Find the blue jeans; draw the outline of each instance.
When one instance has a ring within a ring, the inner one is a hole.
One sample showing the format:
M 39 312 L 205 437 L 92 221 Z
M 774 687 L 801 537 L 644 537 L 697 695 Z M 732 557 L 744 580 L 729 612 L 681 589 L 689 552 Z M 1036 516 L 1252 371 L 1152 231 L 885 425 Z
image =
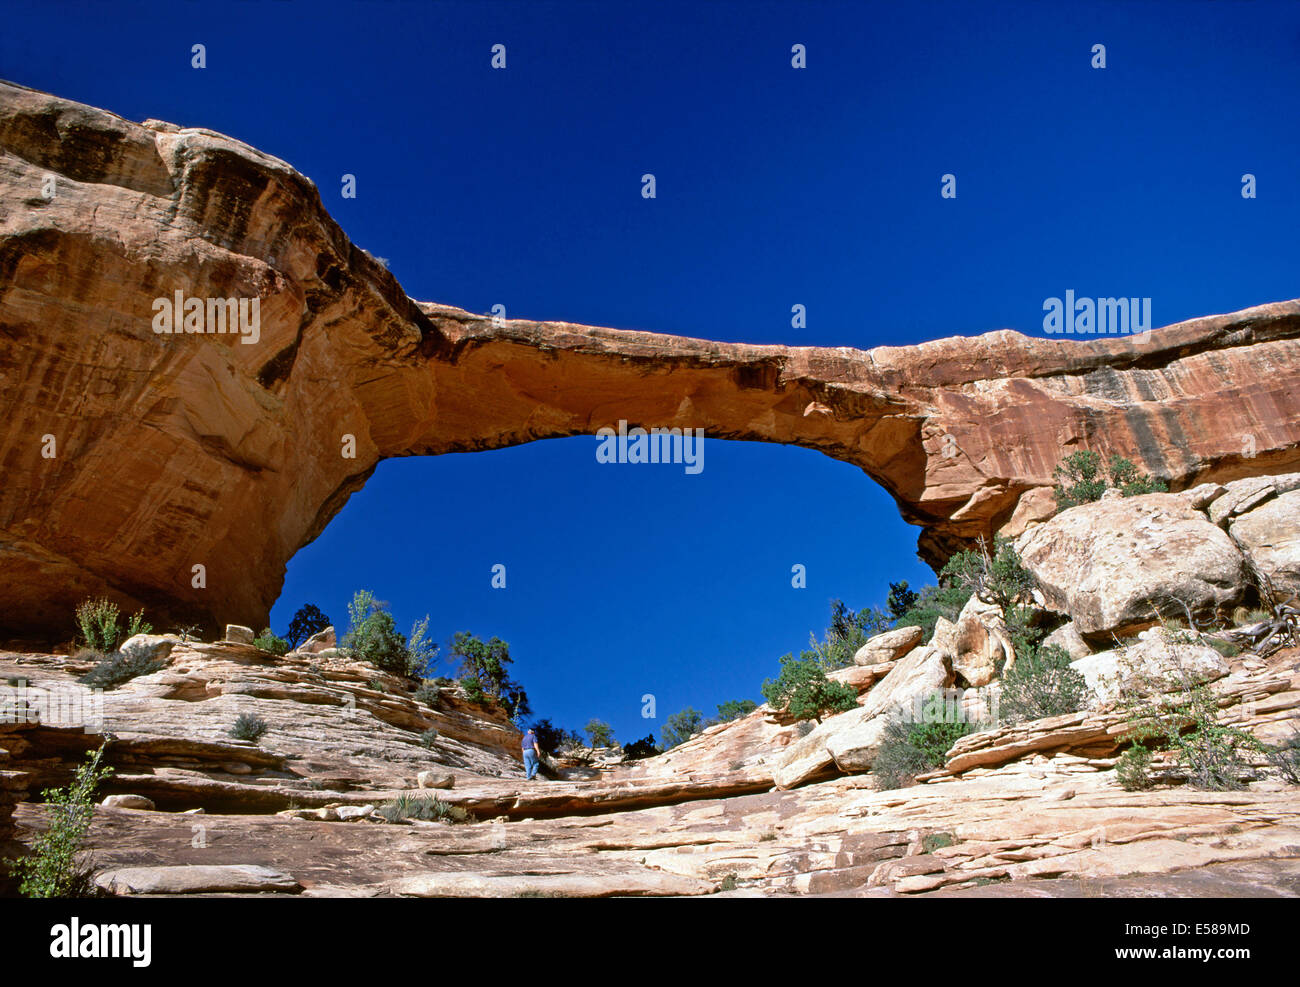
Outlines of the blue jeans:
M 526 773 L 526 780 L 532 780 L 538 771 L 538 759 L 536 754 L 533 750 L 523 751 L 524 766 Z

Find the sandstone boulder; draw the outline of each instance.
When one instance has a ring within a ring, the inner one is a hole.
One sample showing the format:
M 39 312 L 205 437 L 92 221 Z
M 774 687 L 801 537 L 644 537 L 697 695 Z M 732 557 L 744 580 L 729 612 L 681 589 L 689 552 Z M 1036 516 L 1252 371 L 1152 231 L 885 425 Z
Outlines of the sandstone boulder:
M 1073 621 L 1069 621 L 1047 635 L 1042 642 L 1043 646 L 1054 645 L 1063 648 L 1070 656 L 1071 660 L 1079 660 L 1093 654 L 1092 650 L 1079 632 L 1077 627 Z
M 119 651 L 141 654 L 151 661 L 166 661 L 177 644 L 181 643 L 181 639 L 178 635 L 172 634 L 157 635 L 151 634 L 137 634 L 124 641 L 120 647 Z
M 1249 582 L 1245 559 L 1227 534 L 1177 495 L 1157 493 L 1127 498 L 1116 498 L 1071 508 L 1026 532 L 1015 544 L 1023 562 L 1036 579 L 1049 608 L 1071 615 L 1081 636 L 1095 638 L 1148 626 L 1156 620 L 1157 611 L 1166 617 L 1180 616 L 1182 603 L 1195 612 L 1204 613 L 1232 606 L 1241 600 Z
M 295 650 L 299 653 L 306 654 L 317 654 L 337 647 L 335 628 L 330 626 L 310 637 Z
M 1229 528 L 1231 535 L 1248 550 L 1258 566 L 1269 578 L 1275 590 L 1283 596 L 1300 595 L 1300 489 L 1294 489 L 1260 503 L 1231 521 Z
M 991 682 L 997 673 L 1000 663 L 1004 663 L 1004 671 L 1013 667 L 1015 655 L 1001 607 L 993 603 L 986 603 L 973 595 L 961 612 L 956 623 L 952 668 L 959 682 L 971 687 L 982 687 Z
M 883 678 L 892 667 L 890 663 L 884 663 L 865 666 L 855 665 L 833 670 L 827 673 L 828 680 L 848 685 L 852 687 L 860 693 L 869 690 L 875 682 Z
M 260 865 L 179 865 L 172 866 L 128 867 L 105 871 L 95 876 L 95 884 L 111 895 L 154 894 L 158 895 L 267 892 L 296 892 L 301 886 L 288 874 Z
M 433 769 L 419 772 L 417 776 L 418 787 L 422 789 L 452 789 L 455 784 L 455 774 L 449 771 Z
M 155 803 L 150 799 L 144 796 L 136 794 L 116 794 L 105 797 L 100 804 L 107 808 L 118 808 L 140 810 L 155 810 Z
M 359 806 L 340 806 L 335 810 L 338 821 L 348 822 L 367 818 L 375 811 L 376 807 L 373 803 Z
M 231 624 L 226 626 L 225 631 L 224 640 L 229 643 L 245 644 L 252 645 L 255 638 L 255 632 L 249 627 Z
M 897 660 L 905 655 L 922 642 L 924 633 L 921 627 L 902 627 L 873 636 L 855 654 L 854 663 L 859 666 L 867 666 Z
M 1211 521 L 1224 526 L 1234 518 L 1246 513 L 1263 503 L 1275 497 L 1300 488 L 1300 472 L 1275 475 L 1264 475 L 1234 480 L 1226 484 L 1224 492 L 1209 505 L 1208 511 Z
M 774 785 L 783 790 L 801 784 L 834 768 L 846 772 L 868 771 L 880 744 L 888 718 L 899 709 L 908 713 L 929 694 L 953 684 L 952 664 L 956 634 L 956 626 L 941 617 L 930 644 L 915 648 L 895 666 L 867 695 L 860 708 L 830 717 L 784 751 L 773 770 Z
M 1204 511 L 1211 504 L 1226 493 L 1228 488 L 1222 484 L 1211 482 L 1207 482 L 1186 490 L 1178 492 L 1176 496 L 1180 498 L 1191 508 Z
M 1124 692 L 1140 695 L 1149 695 L 1224 678 L 1229 672 L 1228 663 L 1219 652 L 1207 645 L 1183 643 L 1176 636 L 1158 627 L 1144 632 L 1135 643 L 1125 647 L 1092 655 L 1072 662 L 1070 666 L 1083 675 L 1089 687 L 1103 704 L 1111 703 Z

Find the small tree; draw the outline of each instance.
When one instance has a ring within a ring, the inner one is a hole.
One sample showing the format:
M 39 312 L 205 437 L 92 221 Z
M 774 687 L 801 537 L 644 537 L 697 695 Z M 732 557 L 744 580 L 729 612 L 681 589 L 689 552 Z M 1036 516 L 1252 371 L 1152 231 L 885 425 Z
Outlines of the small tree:
M 591 748 L 608 747 L 614 745 L 614 735 L 611 725 L 593 717 L 584 729 L 590 739 Z
M 463 631 L 455 634 L 449 648 L 449 655 L 460 659 L 460 673 L 463 677 L 462 685 L 471 680 L 477 681 L 479 689 L 489 698 L 500 702 L 514 720 L 531 715 L 531 708 L 525 689 L 508 675 L 508 670 L 513 661 L 509 653 L 509 645 L 495 636 L 485 642 L 470 632 Z
M 369 590 L 358 590 L 348 606 L 351 627 L 340 643 L 358 658 L 386 671 L 405 676 L 420 675 L 424 669 L 418 657 L 412 654 L 406 638 L 397 631 L 395 620 L 383 602 L 377 600 Z
M 571 733 L 562 728 L 556 727 L 549 718 L 543 718 L 535 721 L 531 726 L 537 738 L 538 746 L 545 754 L 556 755 L 561 747 L 570 738 Z
M 1121 701 L 1128 711 L 1133 750 L 1155 742 L 1177 752 L 1178 760 L 1187 768 L 1188 782 L 1192 787 L 1204 790 L 1223 791 L 1244 789 L 1252 768 L 1251 757 L 1269 751 L 1259 740 L 1246 731 L 1219 723 L 1217 698 L 1205 684 L 1193 684 L 1185 675 L 1181 688 L 1172 695 L 1157 697 L 1145 703 L 1133 696 L 1122 697 Z M 1129 779 L 1120 777 L 1121 785 Z
M 662 752 L 652 732 L 644 738 L 625 745 L 624 750 L 625 760 L 631 760 L 642 759 L 654 756 Z
M 685 742 L 701 730 L 703 725 L 703 717 L 699 711 L 690 706 L 680 711 L 667 717 L 660 731 L 664 749 L 668 750 Z
M 1005 611 L 1019 599 L 1028 595 L 1034 586 L 1033 575 L 1024 567 L 1011 541 L 995 536 L 993 552 L 989 551 L 987 544 L 981 536 L 976 549 L 961 551 L 952 556 L 941 571 L 940 579 L 950 579 L 952 583 L 979 596 L 982 601 L 996 604 Z
M 785 708 L 789 715 L 798 720 L 812 719 L 819 722 L 824 714 L 846 711 L 857 706 L 857 691 L 846 684 L 830 681 L 819 663 L 808 655 L 798 658 L 788 654 L 781 658 L 781 671 L 777 678 L 765 680 L 761 688 L 765 700 L 775 709 Z
M 743 718 L 754 712 L 757 708 L 757 704 L 753 700 L 744 699 L 740 700 L 731 700 L 717 705 L 718 714 L 716 722 L 727 722 Z
M 1059 510 L 1099 500 L 1106 488 L 1105 480 L 1099 474 L 1101 459 L 1099 454 L 1091 450 L 1081 450 L 1068 455 L 1054 470 L 1054 475 L 1059 480 L 1053 491 Z
M 494 636 L 486 643 L 470 632 L 462 631 L 455 634 L 450 644 L 449 653 L 452 657 L 460 659 L 460 676 L 477 678 L 485 690 L 494 696 L 499 695 L 502 688 L 509 679 L 508 668 L 513 662 L 509 652 L 509 644 Z
M 895 583 L 890 583 L 886 606 L 891 620 L 896 621 L 905 615 L 918 601 L 918 594 L 910 589 L 906 580 Z
M 429 615 L 427 615 L 414 623 L 407 644 L 408 656 L 408 664 L 413 674 L 424 676 L 435 664 L 439 647 L 436 643 L 432 642 L 428 635 Z
M 287 638 L 290 648 L 295 648 L 313 635 L 331 626 L 332 622 L 316 605 L 308 603 L 298 609 L 291 619 L 287 633 Z
M 49 810 L 49 826 L 37 839 L 26 857 L 9 862 L 14 875 L 21 879 L 18 891 L 25 896 L 35 898 L 88 897 L 94 894 L 89 869 L 78 865 L 76 857 L 82 847 L 93 817 L 95 790 L 114 772 L 111 767 L 101 765 L 107 746 L 107 740 L 97 750 L 88 753 L 86 762 L 77 769 L 72 783 L 65 789 L 47 789 L 43 794 Z

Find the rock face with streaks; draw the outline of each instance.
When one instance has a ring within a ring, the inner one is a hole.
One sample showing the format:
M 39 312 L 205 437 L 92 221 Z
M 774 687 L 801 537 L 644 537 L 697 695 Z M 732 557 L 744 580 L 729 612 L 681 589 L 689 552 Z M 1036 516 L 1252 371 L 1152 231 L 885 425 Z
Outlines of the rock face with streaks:
M 544 438 L 589 434 L 622 420 L 647 427 L 701 427 L 712 437 L 799 444 L 856 465 L 891 493 L 906 520 L 922 527 L 919 551 L 936 564 L 980 534 L 1019 529 L 1050 512 L 1052 469 L 1068 452 L 1085 447 L 1124 455 L 1177 488 L 1300 468 L 1300 302 L 1283 302 L 1195 320 L 1138 336 L 1091 340 L 1031 338 L 1009 331 L 869 351 L 732 344 L 555 322 L 495 321 L 446 305 L 412 301 L 386 269 L 352 243 L 324 210 L 316 187 L 287 164 L 224 135 L 153 121 L 135 124 L 107 112 L 13 85 L 0 84 L 0 461 L 0 637 L 62 640 L 73 605 L 101 592 L 163 624 L 264 626 L 290 557 L 318 534 L 384 458 L 497 448 Z

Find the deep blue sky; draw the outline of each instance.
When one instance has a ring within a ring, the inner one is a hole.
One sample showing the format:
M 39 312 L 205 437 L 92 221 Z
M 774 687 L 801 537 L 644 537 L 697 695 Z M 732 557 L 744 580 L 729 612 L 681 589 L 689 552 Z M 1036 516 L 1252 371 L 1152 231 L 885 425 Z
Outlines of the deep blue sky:
M 1300 7 L 1293 3 L 899 4 L 431 3 L 171 2 L 9 5 L 0 37 L 0 76 L 141 120 L 154 117 L 228 133 L 287 161 L 318 183 L 327 206 L 357 244 L 384 258 L 412 297 L 524 317 L 673 332 L 722 340 L 873 347 L 1007 327 L 1040 334 L 1043 300 L 1072 288 L 1082 296 L 1151 296 L 1156 325 L 1298 296 Z M 341 623 L 351 590 L 366 586 L 391 603 L 403 627 L 427 611 L 440 640 L 462 628 L 507 639 L 538 712 L 575 728 L 596 714 L 633 740 L 688 703 L 710 714 L 720 700 L 751 696 L 782 654 L 825 626 L 830 597 L 881 604 L 889 579 L 930 580 L 890 499 L 856 469 L 800 449 L 708 441 L 702 475 L 671 466 L 596 466 L 593 439 L 568 439 L 491 453 L 386 462 L 320 538 L 293 559 L 272 623 L 281 631 L 297 605 L 314 600 Z M 508 589 L 489 589 L 491 564 L 508 565 Z M 939 198 L 941 174 L 957 175 L 957 200 Z M 639 718 L 643 693 L 657 695 L 659 719 Z M 492 71 L 489 48 L 507 44 L 508 69 Z M 808 566 L 808 589 L 790 588 L 790 565 Z M 208 68 L 190 68 L 190 46 L 206 44 Z M 791 69 L 790 46 L 807 45 L 808 68 Z M 358 198 L 339 197 L 342 174 L 357 175 Z M 808 328 L 790 328 L 792 304 L 808 306 Z M 641 199 L 640 176 L 657 176 L 658 199 Z M 1090 68 L 1092 44 L 1107 45 L 1107 68 Z M 1240 197 L 1245 172 L 1257 175 L 1259 198 Z

